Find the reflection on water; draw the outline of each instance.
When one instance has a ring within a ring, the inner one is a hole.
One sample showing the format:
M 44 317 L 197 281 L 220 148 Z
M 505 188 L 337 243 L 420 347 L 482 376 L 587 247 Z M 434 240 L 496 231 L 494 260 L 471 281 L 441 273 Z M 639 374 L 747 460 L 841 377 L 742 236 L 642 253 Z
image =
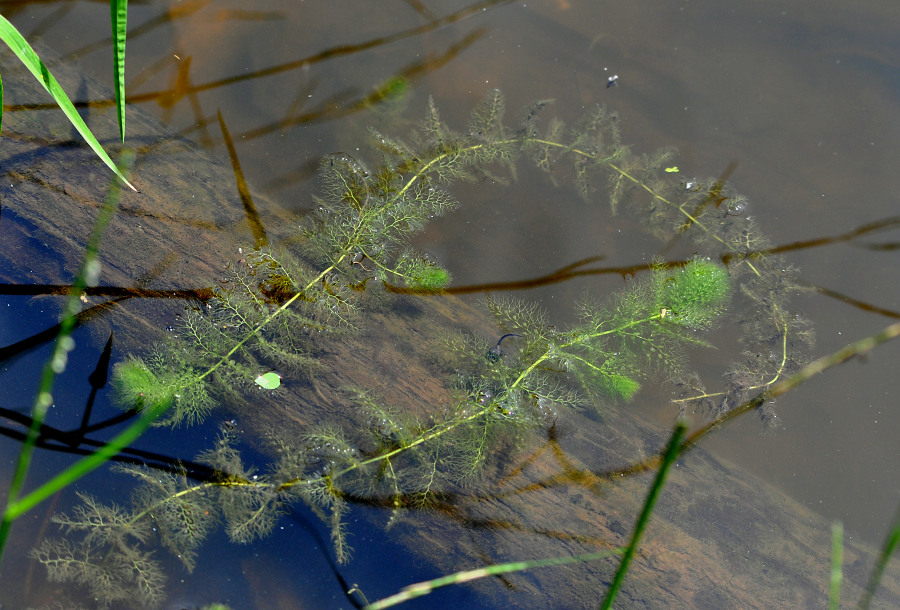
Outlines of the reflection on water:
M 876 330 L 900 311 L 897 265 L 896 174 L 884 160 L 895 158 L 899 108 L 888 49 L 899 17 L 876 2 L 824 9 L 815 2 L 773 14 L 740 4 L 704 3 L 615 7 L 575 2 L 416 5 L 402 2 L 358 20 L 354 3 L 247 7 L 207 1 L 132 8 L 128 58 L 130 100 L 227 162 L 218 116 L 230 132 L 247 182 L 277 200 L 270 213 L 280 219 L 309 206 L 318 158 L 341 149 L 353 154 L 370 126 L 404 138 L 432 95 L 449 123 L 462 126 L 470 107 L 490 88 L 502 87 L 513 109 L 541 97 L 558 97 L 555 112 L 570 121 L 600 101 L 620 113 L 625 142 L 639 153 L 674 144 L 681 154 L 671 162 L 688 181 L 725 175 L 753 204 L 733 217 L 755 221 L 813 291 L 798 294 L 793 302 L 816 326 L 821 354 Z M 453 497 L 428 514 L 414 514 L 384 535 L 382 510 L 361 508 L 351 527 L 359 555 L 341 574 L 374 598 L 406 584 L 483 561 L 516 560 L 522 533 L 540 543 L 575 537 L 578 544 L 617 544 L 628 534 L 643 488 L 640 481 L 611 490 L 589 474 L 624 465 L 658 449 L 662 438 L 647 429 L 633 429 L 614 411 L 605 420 L 618 426 L 614 432 L 588 419 L 581 434 L 561 426 L 524 453 L 500 464 L 499 495 Z M 543 304 L 561 327 L 571 320 L 573 299 L 586 291 L 595 298 L 621 289 L 623 278 L 644 269 L 661 247 L 627 214 L 611 218 L 602 189 L 589 206 L 567 184 L 554 188 L 523 169 L 511 188 L 480 183 L 453 188 L 463 209 L 433 224 L 417 243 L 450 269 L 460 291 L 532 288 L 518 295 Z M 896 505 L 897 414 L 887 407 L 896 393 L 897 346 L 887 345 L 862 363 L 852 363 L 779 400 L 777 412 L 783 428 L 764 436 L 757 421 L 743 420 L 707 439 L 705 448 L 776 485 L 829 520 L 842 519 L 852 536 L 878 542 Z M 770 534 L 747 523 L 766 523 L 773 515 L 742 512 L 740 491 L 722 485 L 707 494 L 675 480 L 659 520 L 670 524 L 646 552 L 666 554 L 665 536 L 689 534 L 708 543 L 709 555 L 739 571 L 740 544 L 717 546 L 727 535 L 750 541 Z M 20 7 L 15 23 L 25 32 L 40 33 L 105 81 L 109 56 L 103 6 L 84 6 L 58 17 L 52 4 Z M 242 564 L 244 590 L 267 591 L 289 606 L 297 570 L 274 557 L 285 552 L 280 535 L 239 557 L 221 539 L 204 548 L 206 558 L 229 557 L 222 570 Z M 236 242 L 203 246 L 204 272 L 178 266 L 166 288 L 205 290 L 222 264 L 255 239 L 237 214 L 230 218 L 243 231 Z M 375 591 L 385 572 L 379 551 L 386 535 L 402 544 L 394 559 L 408 564 L 408 549 L 465 540 L 435 563 Z M 302 535 L 290 543 L 292 558 L 314 547 L 322 563 L 301 572 L 325 588 L 306 603 L 347 608 L 325 559 L 330 543 Z M 668 389 L 651 384 L 625 408 L 666 427 L 677 412 Z M 387 393 L 410 382 L 388 346 L 346 363 L 381 372 Z M 697 353 L 692 365 L 713 381 L 737 355 L 727 347 L 741 329 L 723 330 L 714 357 Z M 586 509 L 565 523 L 515 518 L 541 501 Z M 770 562 L 779 578 L 794 578 L 774 539 L 752 561 Z M 200 590 L 224 591 L 217 571 L 203 565 L 193 577 L 182 577 Z M 178 305 L 151 314 L 137 309 L 132 315 L 163 329 L 178 312 Z M 801 540 L 813 547 L 819 575 L 827 559 L 827 531 Z M 328 535 L 312 515 L 290 515 L 283 526 Z M 577 573 L 595 595 L 610 566 L 594 566 Z M 563 585 L 568 594 L 543 591 L 561 607 L 594 603 Z M 65 285 L 68 277 L 46 271 L 46 277 L 18 275 L 15 282 Z M 687 469 L 730 467 L 699 453 L 684 460 Z M 514 591 L 528 591 L 555 582 L 514 578 L 504 583 Z M 697 246 L 683 241 L 665 252 L 668 259 L 687 259 Z M 16 557 L 45 531 L 21 528 Z M 235 607 L 272 600 L 250 599 L 239 588 L 225 594 Z M 432 322 L 408 309 L 411 333 Z M 183 215 L 171 214 L 175 226 L 197 217 L 186 200 Z M 171 576 L 172 598 L 209 601 L 182 591 Z M 694 554 L 686 560 L 695 577 L 708 566 Z M 687 508 L 701 519 L 681 522 L 672 515 Z M 722 607 L 723 600 L 709 594 L 697 606 Z M 102 349 L 105 333 L 79 340 Z M 183 460 L 195 457 L 173 443 L 168 449 Z M 69 497 L 53 510 L 69 510 L 77 499 Z M 216 433 L 206 431 L 201 448 L 212 445 Z M 506 597 L 501 585 L 479 590 Z M 848 568 L 865 574 L 867 558 Z

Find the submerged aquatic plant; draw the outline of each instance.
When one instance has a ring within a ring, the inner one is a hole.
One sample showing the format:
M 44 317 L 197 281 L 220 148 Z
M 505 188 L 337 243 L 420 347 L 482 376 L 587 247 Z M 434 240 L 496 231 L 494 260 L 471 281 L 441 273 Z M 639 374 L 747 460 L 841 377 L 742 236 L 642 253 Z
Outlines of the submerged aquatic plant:
M 449 283 L 449 272 L 410 247 L 408 239 L 431 219 L 457 207 L 446 186 L 453 181 L 514 174 L 516 158 L 524 151 L 540 169 L 555 173 L 566 163 L 580 193 L 592 200 L 600 183 L 607 182 L 613 211 L 627 203 L 649 216 L 651 229 L 665 240 L 692 239 L 700 254 L 677 265 L 655 260 L 648 271 L 602 303 L 586 300 L 578 305 L 578 322 L 562 331 L 536 305 L 512 299 L 487 299 L 502 336 L 496 343 L 468 333 L 447 336 L 437 350 L 454 389 L 454 400 L 415 415 L 360 389 L 348 389 L 358 414 L 358 429 L 321 423 L 301 438 L 273 435 L 269 440 L 276 458 L 261 475 L 245 465 L 227 432 L 199 459 L 220 474 L 200 483 L 134 468 L 126 470 L 141 481 L 131 511 L 92 503 L 83 510 L 114 517 L 83 520 L 84 527 L 73 527 L 69 517 L 58 518 L 64 527 L 84 533 L 84 548 L 105 558 L 140 556 L 150 566 L 145 529 L 155 527 L 159 541 L 192 569 L 197 549 L 216 520 L 223 519 L 230 538 L 244 544 L 267 534 L 289 502 L 303 501 L 330 523 L 337 560 L 346 561 L 350 554 L 343 518 L 351 501 L 363 498 L 394 510 L 425 505 L 439 493 L 471 485 L 480 479 L 497 447 L 514 446 L 530 431 L 546 427 L 567 409 L 589 405 L 599 410 L 615 400 L 631 401 L 644 381 L 660 374 L 676 381 L 683 410 L 700 409 L 715 415 L 747 393 L 774 383 L 798 362 L 806 328 L 788 313 L 785 296 L 794 276 L 766 248 L 752 220 L 727 212 L 738 197 L 713 180 L 683 183 L 660 171 L 672 152 L 637 157 L 621 143 L 616 114 L 601 106 L 570 129 L 555 119 L 541 132 L 537 121 L 546 100 L 527 107 L 516 129 L 504 125 L 505 100 L 494 90 L 473 112 L 465 133 L 448 128 L 431 102 L 422 129 L 407 142 L 372 132 L 383 163 L 373 172 L 352 156 L 337 152 L 321 161 L 316 209 L 300 227 L 300 248 L 292 253 L 259 248 L 232 266 L 214 300 L 185 312 L 177 333 L 146 356 L 133 356 L 115 365 L 115 393 L 126 408 L 147 408 L 173 401 L 167 424 L 191 423 L 204 417 L 217 402 L 238 410 L 250 391 L 258 396 L 260 374 L 276 368 L 285 375 L 310 376 L 317 372 L 333 338 L 359 330 L 363 290 L 371 280 L 419 294 L 438 292 Z M 735 292 L 742 296 L 749 362 L 734 365 L 729 389 L 708 393 L 688 368 L 684 347 L 706 345 L 699 332 L 717 324 Z M 57 565 L 89 559 L 51 541 L 34 554 L 58 578 L 80 582 L 89 570 L 58 570 Z M 101 523 L 115 534 L 99 536 L 89 529 Z M 763 348 L 776 358 L 753 359 Z

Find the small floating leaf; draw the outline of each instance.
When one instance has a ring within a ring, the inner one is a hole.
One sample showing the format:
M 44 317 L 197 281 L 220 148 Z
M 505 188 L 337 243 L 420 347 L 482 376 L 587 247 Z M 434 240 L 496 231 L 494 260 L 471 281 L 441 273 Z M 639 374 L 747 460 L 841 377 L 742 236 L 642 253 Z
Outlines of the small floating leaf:
M 279 387 L 281 382 L 281 378 L 276 372 L 268 372 L 260 375 L 255 379 L 255 383 L 264 389 L 273 390 Z
M 669 167 L 665 168 L 665 172 L 671 173 L 675 173 L 679 172 L 679 168 L 676 166 L 671 166 L 673 167 Z

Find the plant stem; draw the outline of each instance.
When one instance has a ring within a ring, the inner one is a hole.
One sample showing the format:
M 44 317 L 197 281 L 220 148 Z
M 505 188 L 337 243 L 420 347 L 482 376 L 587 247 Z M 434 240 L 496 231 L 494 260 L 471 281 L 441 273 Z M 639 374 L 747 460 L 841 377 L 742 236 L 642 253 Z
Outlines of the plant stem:
M 333 480 L 367 465 L 389 459 L 408 450 L 446 434 L 461 425 L 478 419 L 497 407 L 498 396 L 479 409 L 463 417 L 435 426 L 411 442 L 378 455 L 352 464 L 330 475 Z M 661 314 L 655 314 L 644 319 L 631 321 L 613 329 L 578 335 L 566 343 L 550 347 L 532 361 L 530 365 L 524 369 L 507 389 L 507 393 L 521 385 L 535 369 L 550 358 L 551 350 L 557 347 L 564 349 L 607 335 L 617 333 L 629 328 L 642 324 L 661 319 Z M 285 489 L 300 484 L 307 484 L 305 478 L 295 478 L 280 485 L 279 489 Z
M 97 259 L 102 238 L 117 209 L 121 190 L 118 182 L 113 182 L 88 238 L 82 264 L 63 309 L 58 332 L 51 354 L 44 366 L 32 410 L 32 421 L 22 445 L 14 474 L 9 489 L 7 503 L 0 526 L 0 558 L 3 552 L 12 522 L 35 504 L 47 496 L 46 489 L 50 485 L 60 489 L 74 480 L 68 470 L 58 475 L 47 484 L 23 498 L 19 497 L 25 482 L 33 452 L 49 407 L 53 404 L 52 390 L 57 376 L 65 370 L 69 352 L 75 347 L 71 336 L 77 321 L 76 315 L 81 307 L 80 298 L 88 285 L 95 285 L 99 279 L 100 267 Z M 132 152 L 124 154 L 123 164 L 127 173 L 135 157 Z M 105 452 L 101 458 L 93 461 L 90 469 L 97 467 L 113 453 Z M 77 476 L 82 476 L 86 471 L 82 470 Z M 82 460 L 76 466 L 86 461 Z M 127 183 L 123 174 L 122 179 Z
M 676 425 L 666 450 L 662 458 L 662 463 L 651 488 L 648 494 L 632 535 L 631 541 L 627 547 L 613 581 L 601 606 L 601 610 L 608 610 L 612 605 L 620 589 L 632 559 L 635 554 L 644 530 L 649 522 L 653 510 L 670 468 L 683 450 L 681 443 L 687 429 L 687 424 L 683 421 L 678 421 Z

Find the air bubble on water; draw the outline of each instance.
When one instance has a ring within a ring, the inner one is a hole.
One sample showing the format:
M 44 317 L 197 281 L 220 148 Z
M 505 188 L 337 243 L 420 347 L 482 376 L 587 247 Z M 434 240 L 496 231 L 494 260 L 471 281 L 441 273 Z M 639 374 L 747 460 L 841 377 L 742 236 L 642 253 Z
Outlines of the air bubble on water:
M 728 215 L 739 216 L 743 214 L 746 210 L 746 202 L 739 200 L 734 200 L 728 203 L 727 211 Z
M 490 390 L 485 390 L 480 393 L 477 402 L 481 405 L 487 405 L 493 398 L 493 392 Z

